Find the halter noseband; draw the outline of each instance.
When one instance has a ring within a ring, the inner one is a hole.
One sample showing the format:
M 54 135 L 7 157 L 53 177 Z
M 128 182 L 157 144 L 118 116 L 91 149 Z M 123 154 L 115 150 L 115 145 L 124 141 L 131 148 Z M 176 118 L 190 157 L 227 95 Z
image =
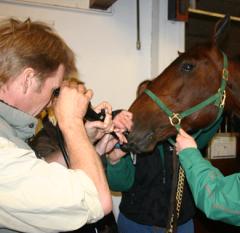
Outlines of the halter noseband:
M 226 96 L 226 92 L 225 90 L 229 72 L 228 71 L 228 60 L 226 54 L 222 51 L 223 57 L 223 62 L 222 79 L 220 87 L 216 93 L 200 103 L 180 113 L 175 113 L 170 110 L 153 92 L 148 89 L 144 91 L 167 115 L 170 121 L 171 125 L 175 127 L 178 132 L 181 127 L 181 120 L 186 117 L 199 110 L 209 105 L 209 104 L 213 104 L 218 107 L 219 111 L 216 119 L 211 125 L 206 128 L 207 129 L 214 125 L 220 117 L 222 115 L 225 103 Z M 199 130 L 197 134 L 194 135 L 195 139 L 202 131 L 203 130 Z M 173 144 L 174 144 L 170 139 L 169 141 Z

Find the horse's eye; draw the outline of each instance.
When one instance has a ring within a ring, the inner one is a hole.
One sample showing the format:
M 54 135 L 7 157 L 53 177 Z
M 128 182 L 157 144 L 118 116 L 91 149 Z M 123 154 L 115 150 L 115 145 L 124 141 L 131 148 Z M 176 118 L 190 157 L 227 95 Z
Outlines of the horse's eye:
M 184 63 L 181 68 L 183 72 L 184 71 L 189 72 L 194 68 L 194 65 L 189 63 Z

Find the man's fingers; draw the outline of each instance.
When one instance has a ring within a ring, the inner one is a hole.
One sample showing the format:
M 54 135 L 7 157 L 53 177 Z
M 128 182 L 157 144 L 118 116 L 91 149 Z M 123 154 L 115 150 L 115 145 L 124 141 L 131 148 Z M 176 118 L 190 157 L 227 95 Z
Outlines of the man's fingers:
M 95 111 L 99 113 L 102 109 L 104 109 L 106 114 L 109 113 L 107 114 L 112 114 L 112 107 L 108 102 L 104 101 L 102 102 L 95 107 L 94 108 Z
M 191 136 L 190 135 L 185 132 L 187 131 L 185 131 L 181 128 L 180 127 L 179 133 L 180 135 L 186 137 L 187 138 L 191 138 Z
M 185 136 L 186 136 L 186 132 L 181 128 L 180 127 L 179 133 L 180 135 Z

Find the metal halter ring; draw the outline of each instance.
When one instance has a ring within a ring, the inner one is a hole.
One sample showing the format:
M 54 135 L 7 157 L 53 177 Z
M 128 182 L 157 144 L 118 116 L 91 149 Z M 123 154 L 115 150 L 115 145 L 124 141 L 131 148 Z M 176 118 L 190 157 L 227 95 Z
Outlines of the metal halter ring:
M 170 118 L 169 119 L 172 126 L 176 127 L 176 125 L 180 125 L 181 121 L 181 118 L 179 113 L 173 113 L 173 115 L 168 117 Z

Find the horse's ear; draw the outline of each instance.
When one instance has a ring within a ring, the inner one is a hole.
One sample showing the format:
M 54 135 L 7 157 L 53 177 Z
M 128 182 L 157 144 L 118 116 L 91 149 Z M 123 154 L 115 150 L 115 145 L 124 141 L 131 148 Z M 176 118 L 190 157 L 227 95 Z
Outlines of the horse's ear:
M 178 52 L 178 56 L 179 56 L 184 53 L 179 51 Z
M 230 20 L 231 20 L 229 15 L 227 15 L 222 19 L 221 19 L 215 24 L 214 31 L 212 39 L 212 42 L 215 44 L 219 44 L 222 39 L 225 39 L 227 29 L 228 29 L 230 24 Z

